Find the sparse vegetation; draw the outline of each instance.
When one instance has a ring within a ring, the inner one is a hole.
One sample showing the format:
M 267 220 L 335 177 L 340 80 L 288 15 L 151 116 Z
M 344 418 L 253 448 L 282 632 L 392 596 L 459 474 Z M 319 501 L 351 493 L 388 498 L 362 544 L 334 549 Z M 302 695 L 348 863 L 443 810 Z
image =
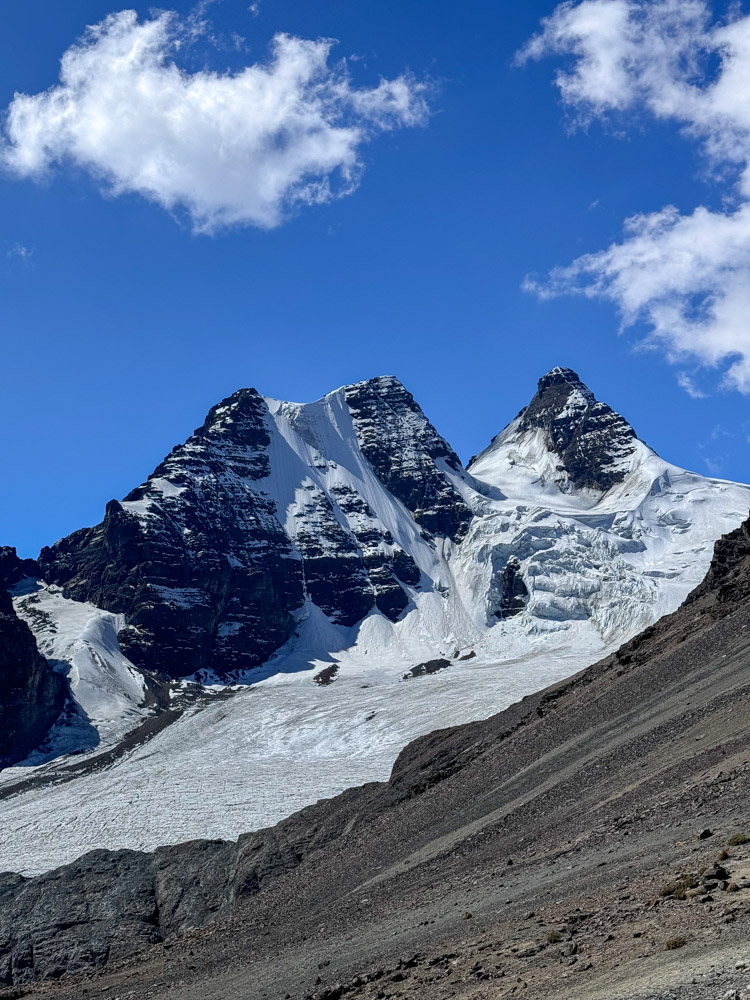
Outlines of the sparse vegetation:
M 660 892 L 660 896 L 664 898 L 673 898 L 679 900 L 685 900 L 686 896 L 688 890 L 696 888 L 699 883 L 695 876 L 685 876 L 679 880 L 669 884 L 663 887 Z
M 671 938 L 666 941 L 665 946 L 666 950 L 676 950 L 683 947 L 687 942 L 686 938 L 681 936 L 676 936 Z
M 548 944 L 554 944 L 562 942 L 563 938 L 559 931 L 553 929 L 548 932 L 546 940 Z
M 738 833 L 729 838 L 728 844 L 731 846 L 738 846 L 750 843 L 750 835 L 743 833 Z
M 730 852 L 726 849 L 723 849 L 719 855 L 717 861 L 722 862 L 729 859 L 731 856 Z

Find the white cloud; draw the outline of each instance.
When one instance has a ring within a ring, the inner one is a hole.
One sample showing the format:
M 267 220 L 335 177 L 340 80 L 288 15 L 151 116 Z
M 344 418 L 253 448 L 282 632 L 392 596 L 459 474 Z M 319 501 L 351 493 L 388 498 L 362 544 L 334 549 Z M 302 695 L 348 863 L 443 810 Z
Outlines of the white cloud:
M 725 23 L 712 22 L 710 7 L 702 0 L 585 0 L 561 4 L 542 25 L 542 30 L 518 56 L 519 63 L 556 53 L 569 59 L 555 79 L 563 101 L 579 125 L 600 117 L 621 124 L 628 114 L 645 111 L 659 119 L 679 123 L 687 136 L 697 139 L 731 203 L 723 212 L 700 207 L 684 216 L 671 206 L 654 213 L 637 215 L 626 221 L 624 239 L 603 251 L 587 254 L 541 281 L 528 280 L 526 286 L 544 296 L 573 293 L 609 299 L 620 309 L 625 326 L 644 321 L 650 328 L 649 343 L 663 347 L 671 361 L 694 359 L 709 367 L 725 366 L 725 384 L 750 393 L 750 100 L 750 17 L 737 13 Z
M 696 384 L 693 378 L 688 374 L 680 371 L 677 375 L 677 383 L 692 399 L 703 399 L 707 398 L 707 394 L 700 389 Z
M 15 243 L 7 249 L 6 253 L 7 259 L 17 259 L 26 264 L 30 263 L 34 253 L 33 249 L 27 247 L 20 243 Z
M 87 170 L 116 194 L 135 192 L 169 209 L 186 208 L 196 230 L 207 231 L 235 223 L 274 228 L 294 206 L 326 202 L 355 190 L 362 169 L 361 146 L 380 132 L 427 121 L 426 87 L 407 74 L 369 88 L 355 88 L 343 63 L 329 64 L 332 42 L 276 35 L 268 63 L 251 65 L 236 73 L 184 72 L 173 59 L 191 29 L 168 12 L 139 23 L 136 12 L 127 10 L 106 17 L 63 55 L 59 85 L 35 96 L 17 94 L 8 109 L 1 155 L 6 168 L 21 177 L 41 179 L 56 165 L 72 164 Z

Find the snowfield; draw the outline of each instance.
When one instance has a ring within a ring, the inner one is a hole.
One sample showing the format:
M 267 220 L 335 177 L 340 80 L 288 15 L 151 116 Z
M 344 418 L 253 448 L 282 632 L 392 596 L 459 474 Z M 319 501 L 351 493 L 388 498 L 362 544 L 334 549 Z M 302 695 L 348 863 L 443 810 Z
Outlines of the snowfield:
M 82 744 L 100 750 L 114 746 L 145 717 L 144 701 L 146 685 L 143 677 L 121 652 L 116 634 L 124 623 L 123 617 L 98 609 L 92 605 L 67 599 L 58 587 L 41 587 L 32 580 L 16 588 L 16 609 L 32 628 L 40 651 L 55 668 L 67 675 L 78 709 L 76 713 L 65 712 L 43 747 L 24 763 L 33 764 L 59 755 L 64 749 L 77 750 Z
M 144 680 L 118 649 L 116 616 L 68 599 L 59 588 L 24 586 L 16 593 L 16 607 L 35 632 L 42 652 L 68 674 L 81 713 L 61 723 L 47 746 L 23 764 L 0 772 L 0 795 L 27 778 L 58 774 L 86 726 L 90 741 L 77 744 L 93 767 L 71 780 L 60 779 L 8 795 L 0 801 L 0 869 L 33 874 L 70 861 L 91 848 L 147 848 L 194 838 L 229 838 L 271 824 L 306 805 L 366 781 L 387 779 L 397 754 L 410 740 L 433 730 L 489 716 L 524 696 L 585 667 L 678 606 L 708 570 L 715 540 L 748 517 L 750 487 L 702 477 L 670 465 L 639 441 L 608 463 L 625 477 L 606 492 L 574 487 L 563 478 L 543 436 L 512 423 L 466 471 L 440 466 L 475 515 L 462 542 L 425 540 L 408 511 L 385 489 L 358 451 L 341 391 L 311 405 L 267 401 L 274 429 L 269 493 L 276 502 L 277 516 L 293 535 L 315 495 L 348 486 L 366 500 L 369 520 L 410 554 L 429 585 L 408 589 L 410 605 L 395 624 L 375 610 L 351 629 L 334 623 L 310 601 L 300 610 L 296 635 L 261 668 L 239 677 L 231 690 L 210 675 L 196 678 L 206 690 L 175 723 L 97 770 L 95 759 L 146 718 Z M 499 618 L 502 596 L 499 582 L 511 556 L 517 560 L 528 595 L 524 609 L 513 617 Z M 410 667 L 438 657 L 452 661 L 449 667 L 429 676 L 403 679 Z M 329 666 L 339 667 L 334 682 L 322 687 L 313 677 Z M 169 497 L 172 483 L 159 479 L 157 492 Z M 175 682 L 175 698 L 192 682 Z M 138 513 L 148 518 L 151 498 Z
M 317 686 L 308 673 L 282 673 L 243 690 L 231 697 L 191 709 L 173 725 L 111 766 L 56 786 L 29 791 L 0 803 L 0 869 L 32 874 L 69 862 L 94 847 L 148 849 L 161 845 L 201 837 L 235 839 L 241 833 L 272 824 L 304 806 L 363 782 L 387 779 L 398 752 L 416 735 L 480 717 L 510 704 L 530 690 L 576 671 L 587 659 L 563 647 L 498 666 L 473 660 L 432 676 L 399 681 L 404 666 L 342 668 L 342 678 L 326 688 Z M 1 774 L 0 779 L 18 778 L 16 767 Z

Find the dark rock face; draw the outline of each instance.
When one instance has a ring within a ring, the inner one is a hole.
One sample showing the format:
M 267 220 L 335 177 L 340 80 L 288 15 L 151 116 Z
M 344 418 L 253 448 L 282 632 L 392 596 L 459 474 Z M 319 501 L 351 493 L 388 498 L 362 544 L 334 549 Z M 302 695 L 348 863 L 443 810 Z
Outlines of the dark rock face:
M 75 533 L 40 553 L 40 567 L 46 580 L 66 587 L 73 597 L 127 616 L 128 626 L 119 633 L 123 651 L 139 667 L 181 677 L 209 667 L 221 672 L 256 666 L 266 660 L 290 635 L 295 624 L 291 612 L 303 603 L 303 565 L 278 521 L 274 502 L 257 485 L 269 472 L 267 414 L 265 403 L 255 390 L 245 388 L 211 409 L 205 422 L 184 445 L 176 447 L 145 484 L 130 493 L 122 503 L 111 501 L 102 524 Z
M 40 553 L 40 574 L 49 582 L 66 588 L 72 597 L 126 616 L 127 623 L 118 636 L 124 652 L 139 668 L 178 677 L 209 669 L 223 675 L 260 665 L 289 638 L 295 627 L 295 614 L 308 597 L 336 623 L 352 627 L 375 608 L 395 622 L 409 605 L 408 587 L 418 587 L 422 577 L 411 555 L 402 550 L 358 491 L 343 482 L 323 488 L 308 477 L 297 491 L 293 512 L 280 511 L 269 490 L 277 470 L 271 467 L 272 435 L 279 436 L 265 400 L 253 389 L 242 389 L 212 409 L 203 424 L 184 445 L 177 446 L 147 480 L 122 500 L 109 502 L 102 524 L 78 531 Z M 458 459 L 433 429 L 405 389 L 394 379 L 377 379 L 345 390 L 363 453 L 386 488 L 405 503 L 427 529 L 457 535 L 471 514 L 434 463 L 439 457 L 459 469 Z
M 64 679 L 55 673 L 38 651 L 33 635 L 26 623 L 16 616 L 7 587 L 13 586 L 26 576 L 38 574 L 34 561 L 18 559 L 14 549 L 3 546 L 0 550 L 0 769 L 22 759 L 42 742 L 47 732 L 63 708 L 67 689 Z
M 19 558 L 14 547 L 0 546 L 0 590 L 7 591 L 26 578 L 38 578 L 40 574 L 39 564 L 34 560 Z
M 511 557 L 508 562 L 502 574 L 500 587 L 501 591 L 500 605 L 495 612 L 496 617 L 502 619 L 511 618 L 523 610 L 528 600 L 528 590 L 522 578 L 520 563 L 515 557 Z
M 686 605 L 709 599 L 720 607 L 733 605 L 738 601 L 750 599 L 750 519 L 733 531 L 723 536 L 715 543 L 713 559 L 708 574 L 704 580 L 687 598 Z
M 55 979 L 64 974 L 99 968 L 108 962 L 134 955 L 171 934 L 208 924 L 224 912 L 227 904 L 228 863 L 232 855 L 227 844 L 202 841 L 163 849 L 151 855 L 130 851 L 90 853 L 71 865 L 30 881 L 16 874 L 0 875 L 0 985 L 24 983 L 34 978 Z
M 206 927 L 228 915 L 240 900 L 257 894 L 270 882 L 298 866 L 301 860 L 318 846 L 340 835 L 347 823 L 346 811 L 337 810 L 332 817 L 315 805 L 276 827 L 241 837 L 238 842 L 196 841 L 158 849 L 152 853 L 98 850 L 85 855 L 72 864 L 31 879 L 12 873 L 0 874 L 0 986 L 16 985 L 99 968 L 111 962 L 141 953 L 151 945 L 197 928 Z
M 311 484 L 306 489 L 307 497 L 294 516 L 301 522 L 295 536 L 296 545 L 302 556 L 304 567 L 304 578 L 308 595 L 334 622 L 347 626 L 355 625 L 373 608 L 372 587 L 363 563 L 362 554 L 353 533 L 340 523 L 326 494 L 319 488 Z
M 634 451 L 635 432 L 626 420 L 605 403 L 598 401 L 573 370 L 557 367 L 539 381 L 537 393 L 525 411 L 522 420 L 523 430 L 538 427 L 544 429 L 554 450 L 560 457 L 561 465 L 574 485 L 579 488 L 590 488 L 605 492 L 624 479 L 624 473 L 617 465 Z
M 344 517 L 359 550 L 367 577 L 369 595 L 367 607 L 368 612 L 374 606 L 392 621 L 396 621 L 408 605 L 409 598 L 400 582 L 416 587 L 420 584 L 421 575 L 411 556 L 397 546 L 391 534 L 380 527 L 369 504 L 351 487 L 342 484 L 332 487 L 331 493 L 337 507 Z
M 385 376 L 350 386 L 346 390 L 346 397 L 361 450 L 381 481 L 411 511 L 418 523 L 432 533 L 455 538 L 462 538 L 472 514 L 461 497 L 435 464 L 436 460 L 442 460 L 455 471 L 461 470 L 460 461 L 453 451 L 426 418 L 412 396 L 395 377 Z

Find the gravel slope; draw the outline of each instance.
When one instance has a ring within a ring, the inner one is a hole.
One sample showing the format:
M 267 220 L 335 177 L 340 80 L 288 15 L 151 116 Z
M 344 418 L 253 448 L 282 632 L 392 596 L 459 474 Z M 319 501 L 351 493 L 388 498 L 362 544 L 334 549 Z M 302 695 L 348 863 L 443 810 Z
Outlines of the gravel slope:
M 240 998 L 492 998 L 510 996 L 621 1000 L 671 997 L 712 998 L 750 987 L 750 843 L 730 846 L 730 840 L 750 831 L 750 603 L 748 524 L 720 541 L 707 582 L 685 606 L 596 666 L 483 722 L 435 733 L 412 744 L 401 754 L 388 784 L 371 784 L 315 806 L 228 850 L 221 908 L 193 933 L 172 934 L 137 957 L 109 964 L 96 976 L 19 987 L 23 996 L 201 1000 Z M 664 888 L 685 876 L 704 889 L 683 900 L 663 895 Z M 710 870 L 724 850 L 726 878 L 712 878 Z M 53 873 L 62 886 L 76 873 Z M 188 858 L 206 846 L 186 845 Z

